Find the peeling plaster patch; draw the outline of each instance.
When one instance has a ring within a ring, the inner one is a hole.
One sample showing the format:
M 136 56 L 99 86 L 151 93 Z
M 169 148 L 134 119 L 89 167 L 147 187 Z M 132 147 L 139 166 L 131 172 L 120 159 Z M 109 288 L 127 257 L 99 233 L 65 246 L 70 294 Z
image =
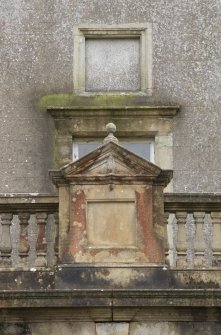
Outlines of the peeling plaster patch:
M 80 222 L 74 221 L 73 224 L 75 226 L 80 227 L 78 228 L 82 227 L 82 223 Z

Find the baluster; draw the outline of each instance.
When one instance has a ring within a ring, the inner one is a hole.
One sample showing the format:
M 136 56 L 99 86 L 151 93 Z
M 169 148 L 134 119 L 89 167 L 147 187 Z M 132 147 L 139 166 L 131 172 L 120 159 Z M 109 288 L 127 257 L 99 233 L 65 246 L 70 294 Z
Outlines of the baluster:
M 47 250 L 46 231 L 47 217 L 47 213 L 38 213 L 37 215 L 36 213 L 36 218 L 38 229 L 38 234 L 36 246 L 36 255 L 37 257 L 35 263 L 36 267 L 46 267 L 47 265 L 47 260 L 46 258 Z
M 194 265 L 197 267 L 201 267 L 205 265 L 204 258 L 205 245 L 204 236 L 204 222 L 205 212 L 194 212 L 193 214 L 195 221 L 196 230 L 195 237 L 195 241 L 194 245 L 195 253 Z
M 18 251 L 20 258 L 21 264 L 23 265 L 27 264 L 28 257 L 29 253 L 30 247 L 28 239 L 28 227 L 29 223 L 30 215 L 29 213 L 19 213 L 18 215 L 20 226 L 20 240 L 19 244 Z
M 54 217 L 55 231 L 55 241 L 54 245 L 55 259 L 55 264 L 59 263 L 58 262 L 59 252 L 59 215 L 58 213 L 54 213 Z
M 187 265 L 186 259 L 187 251 L 186 229 L 186 224 L 187 212 L 176 212 L 176 217 L 178 226 L 177 239 L 176 249 L 177 251 L 177 265 L 178 267 L 182 267 Z
M 12 246 L 10 230 L 11 222 L 13 218 L 13 215 L 10 213 L 3 213 L 1 216 L 2 231 L 1 248 L 0 246 L 1 254 L 1 264 L 4 266 L 11 266 L 12 262 L 11 258 Z
M 221 257 L 221 212 L 211 212 L 212 226 L 213 224 L 212 231 L 212 241 L 211 245 L 213 254 L 213 264 L 214 266 L 218 266 L 220 265 Z
M 195 245 L 194 247 L 195 239 L 195 221 L 193 215 L 193 213 L 187 215 L 186 224 L 186 229 L 187 247 L 187 262 L 188 268 L 193 268 L 194 264 L 195 252 Z
M 177 252 L 176 247 L 177 243 L 178 227 L 177 220 L 175 214 L 171 214 L 169 218 L 169 225 L 171 228 L 171 245 L 172 249 L 171 250 L 172 256 L 171 263 L 171 267 L 176 267 L 177 259 Z
M 169 221 L 170 212 L 164 212 L 164 224 L 166 225 L 167 229 L 167 240 L 165 242 L 165 249 L 166 263 L 170 265 L 171 265 L 172 261 L 172 250 L 173 246 L 172 239 L 173 234 L 171 225 Z

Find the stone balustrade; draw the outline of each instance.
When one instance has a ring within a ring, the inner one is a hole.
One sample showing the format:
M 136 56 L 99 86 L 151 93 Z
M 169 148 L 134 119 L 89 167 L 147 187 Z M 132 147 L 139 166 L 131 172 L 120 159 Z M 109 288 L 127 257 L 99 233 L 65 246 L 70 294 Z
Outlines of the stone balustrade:
M 15 268 L 36 268 L 49 267 L 55 264 L 58 256 L 58 200 L 56 196 L 39 195 L 21 194 L 23 195 L 13 194 L 8 195 L 0 195 L 0 216 L 1 220 L 0 231 L 0 268 L 6 268 L 10 267 Z
M 34 268 L 51 267 L 57 263 L 58 255 L 58 231 L 58 197 L 49 195 L 13 194 L 8 195 L 0 195 L 0 216 L 1 220 L 0 231 L 0 268 Z M 165 212 L 165 224 L 167 225 L 168 237 L 168 252 L 166 253 L 167 261 L 171 268 L 216 268 L 221 266 L 221 195 L 211 194 L 165 194 L 164 208 Z
M 168 238 L 168 248 L 169 250 L 167 254 L 168 263 L 174 268 L 203 268 L 220 267 L 221 263 L 221 195 L 211 194 L 165 194 L 164 211 L 165 209 L 165 224 L 167 224 Z

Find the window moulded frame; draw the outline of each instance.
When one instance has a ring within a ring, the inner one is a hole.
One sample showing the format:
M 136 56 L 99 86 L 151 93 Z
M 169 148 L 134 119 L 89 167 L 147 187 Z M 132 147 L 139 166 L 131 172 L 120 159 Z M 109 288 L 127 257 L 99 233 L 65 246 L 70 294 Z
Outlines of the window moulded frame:
M 99 91 L 101 92 L 86 91 L 85 70 L 85 49 L 86 39 L 101 39 L 126 38 L 124 39 L 133 38 L 138 38 L 140 41 L 140 91 L 115 91 L 114 94 L 137 95 L 145 95 L 149 96 L 152 95 L 152 26 L 149 22 L 143 24 L 135 24 L 113 25 L 82 25 L 74 27 L 73 32 L 74 41 L 73 74 L 73 81 L 74 93 L 85 95 L 112 95 L 113 91 Z

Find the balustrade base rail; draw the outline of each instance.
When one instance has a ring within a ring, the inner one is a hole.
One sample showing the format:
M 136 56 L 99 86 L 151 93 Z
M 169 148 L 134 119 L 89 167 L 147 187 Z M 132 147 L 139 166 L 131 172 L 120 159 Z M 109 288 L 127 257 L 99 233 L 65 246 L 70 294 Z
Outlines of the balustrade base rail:
M 168 269 L 152 267 L 138 267 L 140 266 L 133 267 L 129 265 L 123 268 L 100 266 L 93 267 L 85 265 L 80 267 L 60 267 L 54 266 L 53 269 L 35 269 L 35 271 L 27 270 L 26 271 L 17 269 L 0 271 L 0 292 L 21 291 L 46 291 L 68 290 L 68 291 L 79 290 L 85 291 L 90 290 L 134 290 L 138 289 L 149 290 L 200 290 L 221 290 L 221 271 L 218 269 L 196 269 Z

